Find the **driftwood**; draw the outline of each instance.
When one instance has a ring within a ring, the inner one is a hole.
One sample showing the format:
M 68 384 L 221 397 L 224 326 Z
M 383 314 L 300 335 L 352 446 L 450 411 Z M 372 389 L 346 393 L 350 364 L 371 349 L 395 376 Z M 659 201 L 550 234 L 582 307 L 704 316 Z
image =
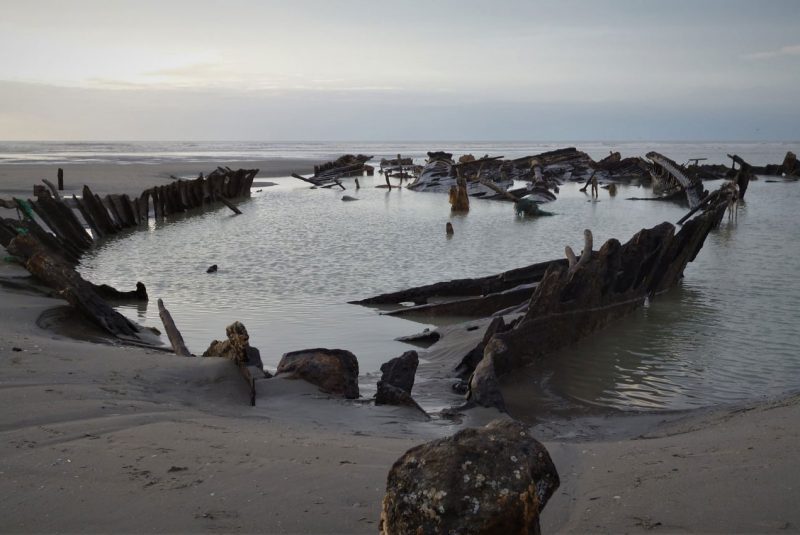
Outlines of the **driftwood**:
M 179 356 L 192 357 L 194 356 L 186 347 L 182 336 L 180 332 L 177 328 L 169 312 L 164 305 L 162 299 L 158 299 L 157 303 L 159 311 L 159 315 L 165 328 L 168 338 L 175 354 Z
M 134 301 L 147 302 L 149 299 L 145 285 L 141 282 L 137 282 L 135 290 L 129 291 L 120 291 L 106 284 L 98 285 L 91 284 L 93 288 L 98 295 L 104 299 L 114 301 Z
M 85 280 L 61 257 L 48 251 L 48 248 L 31 232 L 14 236 L 6 248 L 10 253 L 22 259 L 24 267 L 40 280 L 55 291 L 58 296 L 65 299 L 94 324 L 116 337 L 138 339 L 139 327 L 116 311 L 98 295 L 92 284 Z
M 295 173 L 290 174 L 292 177 L 303 181 L 312 184 L 312 186 L 322 188 L 330 188 L 336 185 L 340 187 L 343 190 L 347 189 L 341 183 L 338 179 L 328 177 L 323 179 L 307 178 Z

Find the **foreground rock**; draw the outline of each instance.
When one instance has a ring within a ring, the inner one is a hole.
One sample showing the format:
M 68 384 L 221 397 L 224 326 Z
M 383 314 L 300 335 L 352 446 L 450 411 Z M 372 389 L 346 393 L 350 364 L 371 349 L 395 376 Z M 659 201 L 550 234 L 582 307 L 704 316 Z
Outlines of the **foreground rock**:
M 358 377 L 359 369 L 357 360 L 354 354 L 346 350 L 336 349 L 315 348 L 291 352 L 284 354 L 278 366 L 276 374 L 291 379 L 301 379 L 318 386 L 320 390 L 331 395 L 339 396 L 349 399 L 359 398 Z
M 259 350 L 249 345 L 249 335 L 244 325 L 237 321 L 225 328 L 227 339 L 223 341 L 213 340 L 208 349 L 203 353 L 203 357 L 220 357 L 229 359 L 238 364 L 248 365 L 263 368 Z
M 380 531 L 384 535 L 457 533 L 462 534 L 539 534 L 539 515 L 560 483 L 556 469 L 543 445 L 531 437 L 523 424 L 510 420 L 496 420 L 483 428 L 463 430 L 450 437 L 433 441 L 410 449 L 394 465 L 388 474 L 387 491 L 382 504 Z

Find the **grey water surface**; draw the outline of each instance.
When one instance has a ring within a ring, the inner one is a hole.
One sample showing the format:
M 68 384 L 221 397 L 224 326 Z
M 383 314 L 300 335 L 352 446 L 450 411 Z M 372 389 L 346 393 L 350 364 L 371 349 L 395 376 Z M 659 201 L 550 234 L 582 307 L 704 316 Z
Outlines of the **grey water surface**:
M 557 201 L 546 206 L 556 216 L 531 219 L 517 217 L 510 203 L 474 200 L 468 215 L 451 215 L 446 195 L 374 188 L 383 178 L 362 178 L 360 191 L 348 180 L 348 191 L 313 189 L 291 178 L 277 179 L 278 186 L 262 189 L 240 205 L 244 215 L 235 216 L 224 207 L 162 223 L 103 244 L 85 257 L 80 271 L 91 280 L 129 289 L 138 279 L 146 283 L 153 303 L 145 307 L 125 307 L 123 312 L 143 324 L 161 327 L 154 298 L 163 298 L 193 352 L 201 353 L 213 338 L 223 338 L 225 326 L 238 319 L 246 325 L 267 366 L 275 366 L 284 352 L 311 347 L 346 348 L 358 355 L 362 375 L 373 381 L 381 363 L 411 348 L 392 339 L 433 326 L 381 315 L 374 309 L 346 304 L 352 300 L 411 286 L 464 277 L 478 277 L 562 256 L 565 244 L 581 250 L 583 228 L 593 229 L 596 249 L 609 237 L 625 241 L 642 228 L 679 219 L 687 209 L 674 203 L 626 200 L 651 195 L 645 187 L 621 186 L 613 197 L 602 189 L 599 201 L 593 202 L 573 184 L 564 185 Z M 711 235 L 679 287 L 653 300 L 649 306 L 509 379 L 513 387 L 526 390 L 528 382 L 570 400 L 591 405 L 630 410 L 686 409 L 779 394 L 800 387 L 800 345 L 797 334 L 800 286 L 797 280 L 798 236 L 795 213 L 800 203 L 798 183 L 769 183 L 762 179 L 751 184 L 745 203 Z M 448 240 L 444 227 L 450 220 L 456 233 Z M 341 202 L 343 193 L 359 198 L 357 202 Z M 216 274 L 205 273 L 211 263 L 220 266 Z

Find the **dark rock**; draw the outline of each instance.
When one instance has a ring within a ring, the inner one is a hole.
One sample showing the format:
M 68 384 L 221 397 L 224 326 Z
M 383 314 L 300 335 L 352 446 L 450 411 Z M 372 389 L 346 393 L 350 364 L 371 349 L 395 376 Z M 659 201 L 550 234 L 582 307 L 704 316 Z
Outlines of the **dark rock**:
M 260 352 L 257 348 L 253 347 L 248 344 L 245 348 L 245 361 L 248 365 L 255 366 L 263 369 L 263 363 L 261 359 Z M 267 377 L 272 377 L 268 372 L 264 371 L 264 375 Z
M 420 333 L 395 338 L 396 341 L 404 342 L 409 344 L 427 348 L 434 344 L 441 338 L 441 334 L 437 331 L 426 328 Z
M 459 380 L 451 386 L 452 390 L 457 393 L 462 395 L 466 395 L 469 391 L 469 383 L 464 380 Z
M 206 272 L 209 273 L 213 273 L 217 272 L 218 268 L 218 267 L 216 264 L 209 266 Z
M 358 380 L 358 362 L 354 354 L 346 350 L 338 349 L 315 348 L 291 352 L 284 354 L 278 366 L 276 375 L 283 375 L 291 379 L 302 379 L 319 387 L 322 392 L 351 399 L 359 398 Z
M 375 405 L 386 405 L 410 407 L 416 409 L 427 417 L 427 413 L 412 397 L 409 392 L 390 384 L 384 384 L 379 386 L 375 399 Z
M 389 384 L 401 389 L 410 394 L 413 387 L 415 376 L 419 361 L 417 352 L 412 350 L 404 353 L 400 356 L 390 360 L 381 366 L 382 377 L 378 384 L 378 388 L 380 389 L 381 384 Z
M 354 197 L 347 195 L 345 195 L 341 197 L 342 202 L 343 201 L 357 201 L 358 199 Z
M 447 533 L 470 534 L 539 534 L 539 516 L 560 483 L 556 469 L 543 445 L 531 437 L 523 424 L 512 420 L 495 420 L 484 428 L 463 430 L 450 437 L 433 441 L 410 449 L 392 467 L 388 476 L 386 493 L 382 503 L 380 531 L 384 535 L 409 533 L 420 535 Z
M 392 359 L 381 366 L 382 375 L 381 379 L 377 384 L 377 392 L 375 398 L 375 405 L 390 405 L 407 406 L 415 408 L 426 414 L 424 410 L 411 398 L 411 393 L 419 360 L 417 352 L 412 350 L 405 353 L 399 357 Z

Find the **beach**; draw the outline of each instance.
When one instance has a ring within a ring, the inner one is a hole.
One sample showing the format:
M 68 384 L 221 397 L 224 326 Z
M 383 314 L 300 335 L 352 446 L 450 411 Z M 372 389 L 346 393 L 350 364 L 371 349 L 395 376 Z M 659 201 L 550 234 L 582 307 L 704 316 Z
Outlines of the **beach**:
M 3 532 L 175 532 L 376 533 L 388 470 L 399 456 L 414 445 L 505 416 L 487 409 L 469 411 L 462 421 L 424 420 L 411 410 L 331 399 L 301 381 L 274 379 L 259 382 L 257 407 L 249 407 L 245 386 L 235 367 L 224 360 L 180 358 L 166 352 L 80 340 L 48 328 L 41 315 L 66 303 L 46 296 L 21 268 L 5 261 L 0 268 L 0 434 L 0 504 Z M 800 530 L 800 461 L 797 456 L 799 397 L 786 397 L 692 411 L 633 416 L 616 413 L 588 421 L 577 420 L 564 426 L 595 428 L 569 439 L 558 425 L 542 422 L 533 426 L 534 435 L 546 444 L 561 477 L 561 485 L 542 515 L 543 532 L 759 532 Z M 85 164 L 63 165 L 68 192 L 86 183 L 97 193 L 137 193 L 146 188 L 171 181 L 170 176 L 191 176 L 212 170 L 195 161 L 168 164 L 111 166 Z M 54 165 L 0 165 L 0 196 L 26 195 L 41 178 L 55 179 Z M 273 160 L 256 162 L 231 162 L 230 167 L 260 168 L 263 179 L 311 170 L 311 160 Z M 78 322 L 72 331 L 89 331 Z
M 80 196 L 83 186 L 87 184 L 94 193 L 119 193 L 138 194 L 145 189 L 171 182 L 171 176 L 182 178 L 196 178 L 199 173 L 207 174 L 219 166 L 228 166 L 232 168 L 261 169 L 253 186 L 258 185 L 260 179 L 289 175 L 293 172 L 302 173 L 311 173 L 316 160 L 301 158 L 274 158 L 269 160 L 243 161 L 215 161 L 215 163 L 175 161 L 167 163 L 132 163 L 123 165 L 112 163 L 66 163 L 57 165 L 42 163 L 0 165 L 0 195 L 32 196 L 32 184 L 41 184 L 41 179 L 47 179 L 56 184 L 58 167 L 64 170 L 64 192 L 68 196 L 74 193 Z

